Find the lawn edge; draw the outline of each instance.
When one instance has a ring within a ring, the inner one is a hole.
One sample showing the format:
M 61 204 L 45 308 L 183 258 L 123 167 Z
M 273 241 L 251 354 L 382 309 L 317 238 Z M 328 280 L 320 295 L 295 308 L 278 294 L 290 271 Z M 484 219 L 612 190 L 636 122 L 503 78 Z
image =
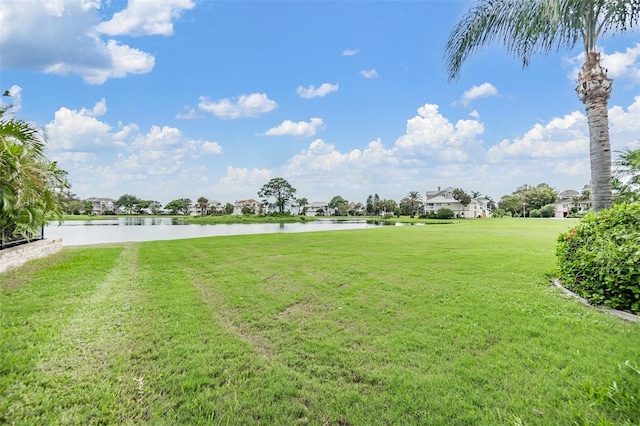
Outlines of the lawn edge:
M 608 313 L 612 315 L 627 321 L 635 323 L 640 322 L 640 316 L 627 312 L 615 309 L 608 308 L 604 306 L 600 306 L 591 304 L 588 300 L 582 297 L 563 286 L 558 279 L 550 280 L 553 285 L 565 293 L 565 294 L 578 300 L 583 304 Z

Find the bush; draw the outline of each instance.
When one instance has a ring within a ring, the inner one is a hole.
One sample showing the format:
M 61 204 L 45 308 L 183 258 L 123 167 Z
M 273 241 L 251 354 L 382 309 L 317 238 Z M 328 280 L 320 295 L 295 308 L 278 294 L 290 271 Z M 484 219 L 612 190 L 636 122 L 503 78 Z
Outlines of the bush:
M 542 217 L 541 211 L 537 209 L 534 209 L 529 212 L 529 217 L 534 218 L 538 218 Z
M 640 203 L 613 206 L 611 209 L 586 215 L 576 227 L 559 235 L 557 249 L 559 278 L 566 287 L 574 291 L 596 305 L 601 305 L 640 314 Z
M 437 220 L 438 219 L 450 219 L 454 218 L 455 214 L 452 209 L 444 208 L 440 208 L 436 213 Z
M 553 204 L 547 204 L 540 209 L 540 213 L 541 217 L 546 218 L 550 218 L 555 216 L 555 205 Z

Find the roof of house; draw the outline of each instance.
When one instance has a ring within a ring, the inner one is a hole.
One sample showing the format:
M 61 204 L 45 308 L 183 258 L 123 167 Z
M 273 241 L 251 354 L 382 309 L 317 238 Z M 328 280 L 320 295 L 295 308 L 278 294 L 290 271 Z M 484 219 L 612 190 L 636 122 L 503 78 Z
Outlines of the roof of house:
M 260 202 L 253 199 L 248 199 L 244 200 L 238 200 L 237 199 L 236 204 L 251 204 L 255 203 L 257 204 L 261 204 Z

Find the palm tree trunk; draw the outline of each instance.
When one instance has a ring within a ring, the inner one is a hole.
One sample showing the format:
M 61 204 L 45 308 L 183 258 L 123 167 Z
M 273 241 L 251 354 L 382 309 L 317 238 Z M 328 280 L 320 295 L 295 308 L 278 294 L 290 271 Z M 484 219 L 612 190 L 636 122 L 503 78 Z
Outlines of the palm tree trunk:
M 611 151 L 608 122 L 608 110 L 607 106 L 612 86 L 612 80 L 607 77 L 606 72 L 600 65 L 600 54 L 596 52 L 587 52 L 585 62 L 582 67 L 582 71 L 579 75 L 579 81 L 576 90 L 579 98 L 585 105 L 589 129 L 590 141 L 591 189 L 593 209 L 597 211 L 612 207 L 612 186 Z

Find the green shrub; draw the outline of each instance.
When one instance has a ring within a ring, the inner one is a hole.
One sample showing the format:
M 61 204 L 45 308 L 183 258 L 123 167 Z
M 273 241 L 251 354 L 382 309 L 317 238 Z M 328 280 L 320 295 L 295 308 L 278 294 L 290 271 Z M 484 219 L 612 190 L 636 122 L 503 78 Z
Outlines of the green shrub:
M 550 218 L 555 216 L 555 205 L 553 204 L 547 204 L 540 209 L 540 213 L 541 217 L 546 218 Z
M 613 206 L 611 209 L 586 215 L 576 227 L 558 237 L 557 252 L 559 277 L 564 285 L 587 299 L 592 303 L 640 314 L 640 203 Z
M 444 208 L 440 208 L 436 213 L 437 220 L 438 219 L 450 219 L 454 218 L 455 214 L 452 209 Z
M 541 211 L 537 209 L 534 209 L 529 212 L 529 217 L 534 218 L 538 218 L 542 217 L 541 212 Z

